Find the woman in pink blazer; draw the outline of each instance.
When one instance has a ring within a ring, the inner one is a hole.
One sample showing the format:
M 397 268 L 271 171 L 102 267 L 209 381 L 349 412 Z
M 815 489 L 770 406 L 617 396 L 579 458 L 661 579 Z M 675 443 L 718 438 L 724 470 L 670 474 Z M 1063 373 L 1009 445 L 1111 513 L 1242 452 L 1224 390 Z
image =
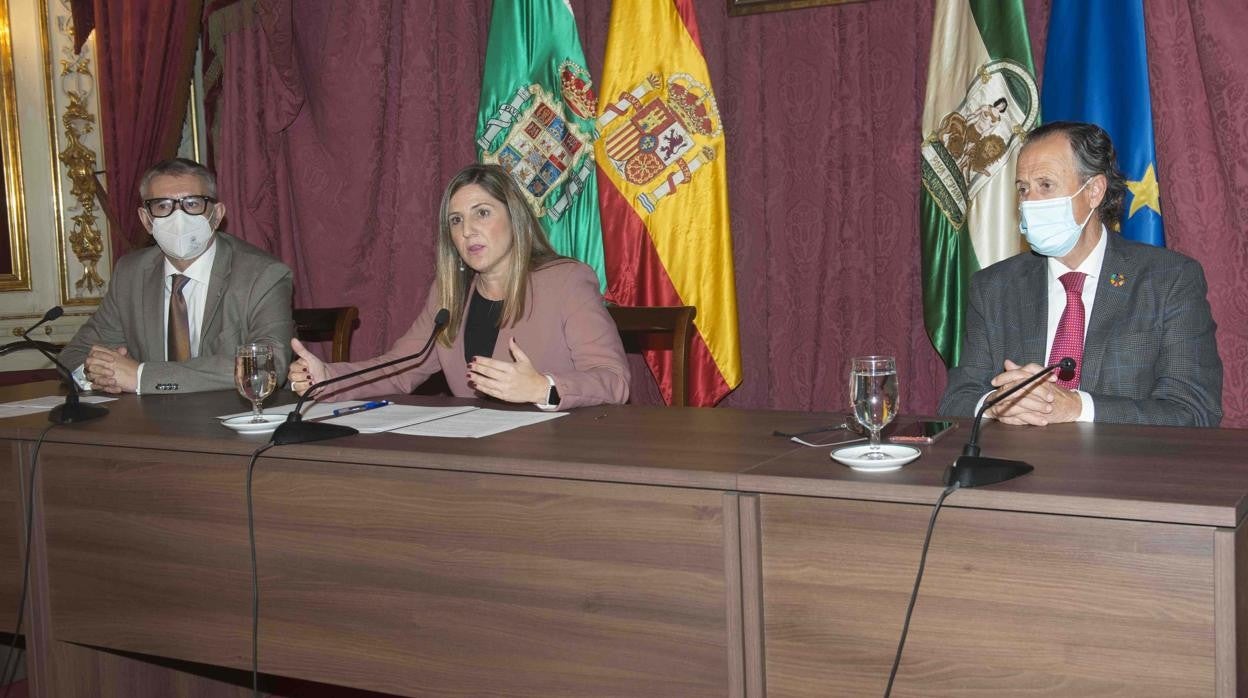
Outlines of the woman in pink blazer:
M 365 361 L 327 364 L 308 352 L 296 338 L 291 344 L 298 357 L 288 371 L 292 389 L 301 395 L 313 384 L 418 351 L 430 335 L 439 309 L 448 308 L 451 319 L 440 335 L 435 348 L 426 358 L 379 371 L 316 397 L 336 400 L 409 393 L 433 373 L 442 370 L 454 395 L 466 397 L 488 396 L 508 402 L 532 403 L 546 409 L 564 409 L 604 403 L 621 404 L 628 399 L 629 370 L 616 326 L 606 311 L 595 273 L 584 264 L 555 254 L 525 198 L 506 171 L 497 166 L 477 164 L 461 170 L 450 182 L 441 202 L 436 277 L 423 309 L 411 327 L 385 354 Z

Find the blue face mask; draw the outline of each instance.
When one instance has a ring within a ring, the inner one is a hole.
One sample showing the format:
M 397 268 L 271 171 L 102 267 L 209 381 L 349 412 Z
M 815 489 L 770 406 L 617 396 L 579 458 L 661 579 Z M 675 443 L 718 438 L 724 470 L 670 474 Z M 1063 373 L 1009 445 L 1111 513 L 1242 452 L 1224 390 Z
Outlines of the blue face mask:
M 1019 207 L 1020 223 L 1019 227 L 1033 251 L 1041 255 L 1051 257 L 1062 257 L 1068 254 L 1077 244 L 1084 227 L 1090 219 L 1092 210 L 1081 224 L 1075 221 L 1073 211 L 1073 197 L 1079 194 L 1087 185 L 1089 179 L 1073 195 L 1042 200 L 1021 202 Z

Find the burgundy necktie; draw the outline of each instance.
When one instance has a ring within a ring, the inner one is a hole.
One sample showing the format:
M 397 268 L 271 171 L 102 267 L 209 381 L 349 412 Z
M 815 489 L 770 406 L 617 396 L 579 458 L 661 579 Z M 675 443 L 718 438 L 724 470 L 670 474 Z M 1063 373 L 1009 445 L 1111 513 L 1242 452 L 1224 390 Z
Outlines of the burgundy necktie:
M 187 303 L 182 291 L 189 281 L 190 277 L 175 273 L 172 277 L 172 289 L 169 306 L 167 338 L 167 361 L 186 361 L 191 358 L 189 325 Z
M 1048 364 L 1056 363 L 1067 356 L 1075 360 L 1076 366 L 1072 376 L 1067 379 L 1067 375 L 1059 371 L 1057 385 L 1075 390 L 1079 387 L 1082 367 L 1082 358 L 1084 342 L 1085 308 L 1082 299 L 1082 289 L 1087 275 L 1080 272 L 1069 272 L 1058 277 L 1066 291 L 1066 304 L 1057 327 Z

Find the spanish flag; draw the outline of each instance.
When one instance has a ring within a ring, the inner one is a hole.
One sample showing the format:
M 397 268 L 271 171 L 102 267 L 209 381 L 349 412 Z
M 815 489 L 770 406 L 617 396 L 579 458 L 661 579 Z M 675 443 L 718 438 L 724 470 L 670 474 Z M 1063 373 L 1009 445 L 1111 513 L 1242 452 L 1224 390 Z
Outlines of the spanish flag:
M 608 300 L 621 305 L 649 306 L 690 305 L 697 307 L 696 332 L 691 343 L 687 394 L 690 405 L 712 406 L 742 382 L 723 127 L 701 46 L 692 0 L 614 0 L 600 90 L 596 150 Z M 670 353 L 648 352 L 646 359 L 669 403 L 671 395 Z

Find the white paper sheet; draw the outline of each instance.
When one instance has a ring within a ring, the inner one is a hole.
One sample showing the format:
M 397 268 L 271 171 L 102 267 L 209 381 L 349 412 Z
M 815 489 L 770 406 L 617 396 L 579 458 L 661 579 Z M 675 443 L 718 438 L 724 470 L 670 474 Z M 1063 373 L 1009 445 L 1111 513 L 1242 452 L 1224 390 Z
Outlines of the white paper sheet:
M 303 420 L 339 424 L 353 428 L 362 433 L 378 433 L 442 418 L 477 409 L 471 406 L 455 406 L 433 407 L 394 404 L 339 417 L 332 417 L 332 411 L 365 403 L 367 401 L 355 400 L 337 402 L 315 403 L 304 411 Z M 294 408 L 294 403 L 264 409 L 265 414 L 288 415 Z M 248 411 L 218 417 L 223 420 L 252 413 Z
M 357 429 L 360 433 L 376 433 L 390 431 L 434 420 L 438 420 L 478 409 L 471 406 L 432 407 L 392 404 L 378 408 L 323 420 Z M 332 409 L 324 411 L 327 415 L 332 413 Z
M 49 396 L 29 399 L 0 404 L 0 418 L 5 418 L 32 414 L 49 411 L 65 402 L 65 397 L 60 395 Z M 102 396 L 80 396 L 80 402 L 94 404 L 114 401 L 118 398 Z
M 562 417 L 568 413 L 560 412 L 527 412 L 481 409 L 472 410 L 444 418 L 394 430 L 393 433 L 418 436 L 430 436 L 460 438 L 479 438 Z

